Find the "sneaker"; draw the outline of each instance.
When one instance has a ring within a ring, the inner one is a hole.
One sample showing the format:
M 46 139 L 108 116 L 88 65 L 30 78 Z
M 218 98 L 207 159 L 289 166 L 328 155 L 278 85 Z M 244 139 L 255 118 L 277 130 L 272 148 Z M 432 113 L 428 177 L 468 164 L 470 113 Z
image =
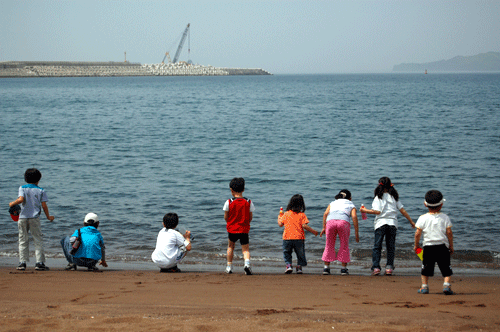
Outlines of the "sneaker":
M 296 269 L 296 273 L 298 274 L 302 274 L 303 273 L 302 268 L 301 266 L 297 266 Z
M 44 263 L 40 262 L 35 264 L 35 270 L 44 271 L 50 270 L 49 269 Z
M 454 292 L 452 291 L 450 286 L 443 288 L 443 293 L 446 295 L 454 295 Z
M 252 275 L 252 271 L 250 266 L 245 266 L 244 269 L 245 274 L 248 275 Z
M 98 268 L 95 266 L 90 266 L 92 267 L 88 267 L 88 271 L 93 272 L 98 272 L 100 271 L 99 268 Z
M 426 287 L 422 287 L 422 288 L 418 290 L 418 293 L 423 294 L 429 294 L 429 289 Z
M 65 268 L 65 270 L 69 271 L 70 270 L 77 270 L 77 265 L 73 263 L 69 263 Z
M 24 262 L 20 262 L 18 266 L 17 265 L 17 270 L 25 270 L 26 268 L 26 263 Z
M 161 268 L 160 271 L 162 273 L 176 273 L 181 272 L 181 269 L 180 269 L 176 266 L 169 268 Z
M 374 276 L 380 275 L 381 270 L 379 268 L 375 268 L 375 270 L 374 268 L 371 275 Z
M 344 275 L 349 275 L 348 269 L 347 268 L 343 268 L 342 270 L 341 268 L 341 273 L 339 274 Z
M 385 271 L 385 275 L 388 276 L 392 276 L 393 270 L 391 269 L 386 269 Z
M 286 268 L 285 274 L 291 274 L 293 271 L 293 269 L 291 265 L 289 263 L 288 265 L 287 263 Z
M 323 271 L 323 275 L 330 275 L 330 268 L 324 268 Z
M 227 274 L 231 274 L 232 272 L 232 267 L 228 265 L 227 264 L 225 271 Z

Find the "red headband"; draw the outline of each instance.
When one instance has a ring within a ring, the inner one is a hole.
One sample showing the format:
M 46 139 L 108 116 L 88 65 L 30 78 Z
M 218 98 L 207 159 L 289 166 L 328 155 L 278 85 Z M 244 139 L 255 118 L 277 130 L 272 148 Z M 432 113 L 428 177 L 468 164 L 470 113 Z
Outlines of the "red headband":
M 384 184 L 383 183 L 379 183 L 379 185 L 384 186 Z M 394 185 L 393 186 L 392 182 L 390 186 L 393 187 Z

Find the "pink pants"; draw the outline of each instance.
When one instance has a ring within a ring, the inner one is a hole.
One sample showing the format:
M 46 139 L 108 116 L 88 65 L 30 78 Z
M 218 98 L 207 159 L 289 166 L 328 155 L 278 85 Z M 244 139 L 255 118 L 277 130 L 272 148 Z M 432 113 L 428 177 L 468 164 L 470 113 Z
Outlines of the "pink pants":
M 326 243 L 324 252 L 322 258 L 323 262 L 331 262 L 337 260 L 343 263 L 347 263 L 350 262 L 349 242 L 350 230 L 350 223 L 344 220 L 328 220 L 326 224 Z M 338 234 L 340 241 L 340 246 L 336 257 L 335 246 L 337 234 Z

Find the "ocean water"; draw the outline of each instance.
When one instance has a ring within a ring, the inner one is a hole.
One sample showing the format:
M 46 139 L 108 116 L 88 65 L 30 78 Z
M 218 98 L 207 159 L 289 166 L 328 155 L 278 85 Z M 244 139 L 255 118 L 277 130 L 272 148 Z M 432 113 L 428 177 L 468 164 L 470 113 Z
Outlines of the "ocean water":
M 35 166 L 44 174 L 40 184 L 48 193 L 50 212 L 57 218 L 51 224 L 42 216 L 46 252 L 49 257 L 62 257 L 59 240 L 81 226 L 86 213 L 95 211 L 99 216 L 109 259 L 149 262 L 164 213 L 175 212 L 180 216 L 180 225 L 190 229 L 196 238 L 188 262 L 199 263 L 224 261 L 227 239 L 222 208 L 225 200 L 230 198 L 229 181 L 234 177 L 245 177 L 246 183 L 245 196 L 252 199 L 256 208 L 250 234 L 252 258 L 257 261 L 282 264 L 281 231 L 276 222 L 280 206 L 286 206 L 291 196 L 299 192 L 304 196 L 311 227 L 321 230 L 323 212 L 340 189 L 347 188 L 352 192 L 354 204 L 370 206 L 378 179 L 384 175 L 391 178 L 407 211 L 414 220 L 426 212 L 423 203 L 425 192 L 430 189 L 442 190 L 446 200 L 443 210 L 452 219 L 455 245 L 455 264 L 480 264 L 498 269 L 500 199 L 500 74 L 356 74 L 352 75 L 301 75 L 194 77 L 29 78 L 0 79 L 1 138 L 0 143 L 0 201 L 5 210 L 0 216 L 0 256 L 17 257 L 17 227 L 8 214 L 8 202 L 17 198 L 18 187 L 24 184 L 24 170 Z M 360 221 L 360 242 L 350 244 L 354 262 L 369 266 L 373 241 L 373 216 Z M 414 230 L 401 215 L 397 239 L 397 264 L 419 264 L 412 252 Z M 308 260 L 320 262 L 325 239 L 307 234 L 306 246 Z

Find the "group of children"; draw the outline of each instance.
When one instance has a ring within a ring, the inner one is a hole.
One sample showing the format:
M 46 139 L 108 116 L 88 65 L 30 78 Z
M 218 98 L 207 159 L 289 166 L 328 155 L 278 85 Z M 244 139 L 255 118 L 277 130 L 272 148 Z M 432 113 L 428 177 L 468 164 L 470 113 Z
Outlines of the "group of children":
M 453 237 L 450 218 L 440 211 L 445 200 L 438 190 L 430 190 L 425 196 L 425 206 L 429 209 L 429 213 L 422 215 L 415 224 L 403 207 L 396 190 L 388 177 L 382 177 L 374 191 L 372 209 L 368 209 L 363 206 L 359 209 L 361 213 L 374 214 L 375 239 L 372 258 L 372 276 L 381 274 L 380 264 L 383 241 L 385 237 L 387 252 L 387 262 L 384 275 L 392 275 L 394 269 L 395 243 L 398 223 L 397 219 L 398 211 L 416 228 L 414 248 L 416 251 L 423 235 L 422 287 L 417 291 L 422 294 L 429 294 L 428 278 L 434 274 L 434 267 L 437 262 L 444 278 L 443 292 L 448 295 L 452 294 L 450 280 L 452 273 L 450 265 L 450 256 L 453 252 Z M 282 247 L 286 274 L 293 273 L 292 252 L 297 255 L 296 273 L 302 274 L 302 267 L 307 265 L 305 253 L 305 231 L 321 236 L 326 235 L 325 248 L 322 257 L 324 264 L 323 274 L 330 275 L 330 263 L 337 260 L 342 264 L 341 275 L 349 275 L 347 265 L 350 261 L 349 241 L 351 220 L 355 231 L 355 240 L 359 243 L 359 230 L 356 206 L 351 202 L 352 197 L 349 190 L 343 188 L 328 206 L 323 215 L 323 229 L 319 232 L 311 228 L 305 212 L 306 208 L 303 197 L 299 194 L 292 196 L 285 211 L 281 210 L 278 219 L 278 226 L 284 227 Z M 47 270 L 43 247 L 43 238 L 40 225 L 40 216 L 42 209 L 48 220 L 53 221 L 55 217 L 50 215 L 47 205 L 47 194 L 38 185 L 42 175 L 36 168 L 25 171 L 25 180 L 27 184 L 20 187 L 18 198 L 9 204 L 12 211 L 18 205 L 22 206 L 18 217 L 20 263 L 16 269 L 25 270 L 29 255 L 28 231 L 32 234 L 35 244 L 36 270 Z M 246 181 L 242 178 L 233 178 L 229 185 L 233 197 L 226 201 L 223 208 L 228 238 L 226 273 L 232 273 L 235 244 L 239 241 L 241 246 L 244 260 L 244 274 L 253 275 L 250 263 L 249 236 L 250 226 L 255 208 L 251 200 L 243 197 Z M 83 266 L 93 271 L 98 270 L 96 265 L 100 264 L 106 267 L 104 241 L 98 230 L 99 220 L 97 214 L 89 213 L 84 220 L 84 227 L 75 231 L 71 237 L 66 237 L 61 240 L 63 251 L 68 261 L 67 270 L 76 270 L 77 266 Z M 154 263 L 160 268 L 160 272 L 180 272 L 178 265 L 191 249 L 191 235 L 189 230 L 182 234 L 175 229 L 180 221 L 176 213 L 167 213 L 163 219 L 163 228 L 158 235 L 155 249 L 151 256 Z M 338 234 L 340 245 L 337 253 L 334 245 Z

